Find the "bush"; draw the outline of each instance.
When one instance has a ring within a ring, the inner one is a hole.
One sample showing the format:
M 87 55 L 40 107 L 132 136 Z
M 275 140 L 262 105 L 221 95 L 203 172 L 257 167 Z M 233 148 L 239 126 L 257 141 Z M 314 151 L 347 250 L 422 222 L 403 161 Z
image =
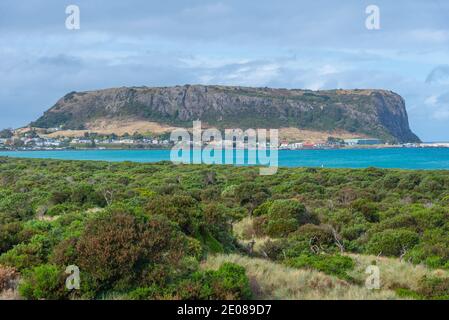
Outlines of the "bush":
M 82 205 L 87 205 L 85 204 L 103 207 L 106 205 L 106 201 L 102 195 L 94 189 L 94 187 L 89 184 L 83 183 L 75 186 L 72 191 L 71 196 L 71 202 Z
M 273 201 L 271 200 L 265 202 L 259 206 L 254 210 L 253 215 L 254 216 L 259 217 L 257 216 L 267 215 L 269 210 L 273 203 Z
M 259 237 L 265 236 L 266 234 L 266 230 L 265 230 L 268 220 L 267 216 L 261 216 L 253 218 L 252 227 L 253 233 L 254 231 L 254 236 Z
M 19 292 L 25 299 L 41 299 L 56 300 L 65 298 L 68 292 L 65 288 L 65 274 L 57 266 L 46 264 L 38 266 L 27 272 L 25 272 L 23 281 L 19 286 Z
M 449 300 L 449 278 L 425 277 L 423 277 L 419 283 L 419 288 L 416 292 L 427 299 Z
M 272 237 L 283 237 L 294 231 L 301 225 L 312 222 L 310 215 L 306 211 L 305 206 L 295 200 L 275 200 L 268 210 L 267 218 L 267 222 L 265 229 L 266 234 Z
M 185 233 L 190 235 L 194 234 L 198 226 L 196 222 L 196 219 L 200 213 L 196 200 L 190 196 L 182 195 L 164 195 L 153 197 L 147 205 L 146 209 L 149 214 L 156 215 L 161 215 L 165 216 L 170 220 L 178 224 Z
M 353 270 L 355 266 L 354 261 L 350 257 L 338 255 L 327 255 L 323 254 L 317 255 L 305 254 L 301 254 L 299 257 L 287 259 L 284 263 L 288 266 L 298 268 L 309 268 L 318 270 L 330 275 L 334 275 L 346 280 L 353 280 L 349 275 L 348 277 L 347 271 Z
M 46 262 L 47 256 L 51 250 L 51 240 L 47 236 L 43 235 L 36 235 L 31 238 L 30 242 L 26 243 L 21 243 L 17 245 L 7 252 L 0 256 L 0 263 L 7 265 L 12 266 L 21 271 L 25 269 L 33 267 Z
M 57 265 L 62 266 L 72 265 L 77 259 L 76 249 L 77 239 L 75 238 L 70 238 L 62 241 L 54 247 L 53 251 L 50 257 L 50 261 Z
M 77 210 L 79 208 L 76 206 L 77 205 L 64 203 L 65 204 L 58 204 L 51 207 L 50 207 L 46 213 L 47 216 L 57 216 L 71 212 L 73 212 Z
M 355 224 L 353 225 L 344 227 L 342 231 L 341 232 L 342 237 L 350 241 L 358 239 L 361 236 L 365 233 L 368 227 L 364 224 Z
M 425 262 L 429 267 L 436 268 L 445 268 L 449 269 L 449 237 L 448 233 L 443 230 L 433 229 L 429 230 L 426 230 L 422 236 L 419 244 L 412 250 L 406 255 L 411 258 L 414 263 Z
M 55 205 L 66 203 L 65 202 L 70 200 L 71 195 L 71 191 L 67 188 L 61 188 L 61 189 L 53 191 L 51 194 L 50 199 L 50 203 L 51 203 Z
M 366 220 L 370 222 L 378 222 L 379 220 L 379 216 L 378 209 L 376 204 L 365 199 L 360 198 L 352 202 L 351 205 L 352 210 L 362 213 Z
M 131 300 L 150 300 L 163 299 L 165 294 L 166 294 L 164 289 L 155 285 L 148 287 L 140 287 L 136 289 L 135 289 L 128 293 L 127 298 Z M 174 297 L 169 296 L 171 297 L 166 297 L 169 299 L 173 299 Z
M 252 295 L 250 288 L 249 280 L 243 267 L 232 263 L 225 263 L 217 270 L 197 271 L 188 278 L 164 287 L 154 285 L 147 287 L 141 287 L 129 292 L 128 299 L 139 300 L 150 299 L 154 300 L 167 299 L 198 300 L 231 300 L 250 299 Z
M 19 243 L 20 241 L 20 232 L 22 231 L 23 227 L 20 223 L 16 222 L 5 224 L 0 224 L 0 254 L 9 250 L 15 245 Z
M 212 274 L 212 278 L 216 283 L 214 294 L 215 298 L 222 299 L 247 299 L 251 298 L 251 292 L 248 278 L 246 275 L 246 271 L 244 267 L 231 263 L 224 263 L 219 269 Z
M 175 269 L 183 255 L 186 245 L 186 239 L 165 217 L 157 216 L 151 216 L 148 220 L 128 213 L 117 211 L 109 214 L 105 214 L 89 222 L 85 230 L 76 245 L 77 265 L 105 287 L 117 286 L 125 288 L 135 282 L 163 282 Z
M 228 209 L 224 206 L 220 204 L 212 203 L 213 204 L 208 204 L 203 207 L 203 220 L 201 223 L 203 230 L 207 230 L 210 234 L 212 236 L 219 241 L 225 250 L 225 251 L 229 251 L 235 249 L 234 242 L 235 242 L 234 238 L 232 234 L 232 226 L 230 218 L 228 214 Z
M 413 248 L 419 241 L 419 235 L 415 232 L 403 229 L 393 230 L 394 229 L 389 229 L 373 235 L 367 245 L 367 250 L 369 253 L 377 255 L 381 253 L 386 256 L 400 256 L 405 250 L 409 250 Z
M 276 241 L 269 240 L 263 243 L 262 247 L 261 245 L 261 250 L 270 260 L 274 260 L 274 261 L 282 259 L 284 253 L 288 245 L 286 240 L 284 239 L 280 239 L 282 240 L 274 240 Z
M 301 226 L 298 230 L 290 235 L 290 238 L 294 237 L 298 239 L 305 240 L 323 246 L 330 246 L 334 244 L 334 237 L 332 231 L 330 227 L 325 225 L 320 225 L 306 224 Z

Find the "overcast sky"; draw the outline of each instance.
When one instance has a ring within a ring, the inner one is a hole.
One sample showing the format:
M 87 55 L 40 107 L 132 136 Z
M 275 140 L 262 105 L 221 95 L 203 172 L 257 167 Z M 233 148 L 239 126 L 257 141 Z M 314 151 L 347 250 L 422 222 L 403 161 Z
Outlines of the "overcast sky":
M 449 140 L 449 0 L 377 0 L 315 1 L 285 0 L 232 1 L 168 0 L 162 1 L 140 0 L 115 1 L 91 0 L 0 0 L 0 127 L 16 127 L 25 125 L 39 116 L 67 92 L 123 86 L 161 86 L 191 84 L 216 84 L 317 89 L 348 88 L 380 88 L 394 91 L 405 97 L 412 130 L 426 141 Z M 66 7 L 71 4 L 79 5 L 81 20 L 80 30 L 69 30 L 65 28 Z M 380 30 L 368 30 L 365 26 L 366 6 L 376 4 L 380 9 Z

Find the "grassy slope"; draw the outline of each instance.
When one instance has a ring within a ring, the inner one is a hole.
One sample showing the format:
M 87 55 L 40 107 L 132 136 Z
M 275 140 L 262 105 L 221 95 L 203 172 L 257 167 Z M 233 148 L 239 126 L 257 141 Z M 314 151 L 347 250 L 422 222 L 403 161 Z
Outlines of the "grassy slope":
M 268 260 L 231 254 L 232 255 L 211 255 L 201 266 L 205 269 L 217 269 L 223 262 L 232 262 L 243 266 L 247 271 L 251 284 L 255 299 L 305 300 L 357 300 L 390 299 L 404 299 L 397 295 L 394 289 L 399 286 L 414 289 L 418 289 L 418 282 L 421 277 L 427 275 L 449 276 L 448 272 L 440 270 L 431 270 L 423 266 L 402 262 L 397 259 L 362 255 L 350 255 L 356 262 L 356 269 L 351 272 L 352 276 L 363 284 L 366 278 L 365 271 L 366 267 L 370 265 L 372 261 L 376 261 L 381 271 L 381 290 L 370 290 L 361 285 L 356 285 L 318 271 L 302 269 L 294 269 Z
M 385 299 L 404 299 L 396 294 L 395 288 L 408 288 L 416 291 L 419 287 L 419 281 L 425 276 L 449 277 L 449 272 L 444 270 L 432 270 L 423 265 L 416 265 L 397 259 L 370 255 L 346 254 L 356 262 L 355 267 L 349 274 L 357 284 L 349 283 L 334 276 L 328 275 L 318 271 L 309 269 L 295 269 L 268 260 L 230 254 L 232 255 L 217 255 L 209 256 L 207 261 L 203 264 L 203 268 L 217 268 L 224 262 L 232 262 L 244 266 L 251 280 L 252 288 L 256 299 L 305 300 L 323 299 L 328 300 L 362 300 Z M 381 290 L 367 290 L 364 285 L 367 276 L 365 272 L 367 267 L 375 263 L 380 269 Z M 250 232 L 253 219 L 246 218 L 233 225 L 233 230 L 240 243 L 247 244 L 250 240 L 245 240 Z M 267 240 L 274 240 L 267 237 L 260 238 L 254 237 L 254 249 L 256 254 L 260 254 L 260 248 Z

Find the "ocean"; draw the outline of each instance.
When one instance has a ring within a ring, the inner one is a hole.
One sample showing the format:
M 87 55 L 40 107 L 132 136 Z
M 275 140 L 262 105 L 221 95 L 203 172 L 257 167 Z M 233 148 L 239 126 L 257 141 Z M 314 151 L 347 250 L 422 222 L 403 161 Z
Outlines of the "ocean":
M 449 169 L 449 148 L 384 148 L 380 149 L 343 149 L 321 150 L 279 150 L 279 167 L 313 167 L 336 168 L 363 168 L 370 167 L 389 168 L 412 169 Z M 148 162 L 170 161 L 170 150 L 64 150 L 62 151 L 1 151 L 0 156 L 27 158 L 41 158 L 50 159 L 73 160 L 119 161 Z

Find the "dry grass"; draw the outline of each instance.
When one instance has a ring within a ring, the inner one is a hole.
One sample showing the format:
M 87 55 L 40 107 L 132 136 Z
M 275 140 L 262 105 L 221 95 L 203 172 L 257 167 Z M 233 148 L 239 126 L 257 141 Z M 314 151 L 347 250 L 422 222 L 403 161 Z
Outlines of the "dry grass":
M 209 258 L 205 265 L 209 267 L 216 267 L 224 261 L 230 261 L 243 265 L 247 270 L 257 294 L 255 298 L 266 299 L 390 299 L 398 299 L 394 289 L 402 288 L 417 290 L 421 279 L 425 276 L 449 277 L 449 272 L 441 270 L 432 270 L 422 265 L 415 265 L 398 259 L 363 255 L 348 254 L 355 262 L 355 270 L 348 272 L 358 285 L 340 280 L 316 271 L 291 269 L 279 264 L 265 260 L 233 255 L 227 256 L 214 256 Z M 256 238 L 252 229 L 252 218 L 247 217 L 234 224 L 233 229 L 238 241 L 244 245 L 254 240 L 254 252 L 260 254 L 260 249 L 265 242 L 271 238 Z M 374 262 L 380 268 L 380 290 L 369 290 L 365 288 L 364 283 L 368 276 L 364 270 Z
M 157 135 L 173 131 L 177 128 L 175 127 L 155 122 L 129 118 L 125 119 L 98 119 L 86 124 L 87 130 L 62 130 L 47 135 L 48 137 L 55 138 L 59 136 L 70 137 L 83 137 L 85 133 L 112 134 L 122 135 L 126 133 L 132 134 L 136 132 L 144 134 L 148 134 L 149 133 Z M 363 135 L 357 135 L 341 130 L 329 132 L 299 129 L 293 127 L 279 128 L 279 137 L 280 141 L 298 142 L 299 141 L 322 142 L 326 141 L 329 136 L 344 139 L 363 137 L 367 137 Z M 30 128 L 23 128 L 19 131 L 23 133 L 30 130 Z M 203 128 L 208 128 L 207 123 L 203 123 Z M 191 128 L 186 129 L 191 130 Z
M 349 272 L 351 276 L 360 281 L 365 281 L 367 275 L 365 273 L 366 268 L 374 262 L 379 267 L 380 275 L 380 281 L 381 289 L 390 289 L 405 288 L 413 290 L 417 290 L 419 287 L 419 281 L 425 276 L 449 277 L 449 272 L 442 270 L 432 270 L 422 265 L 415 265 L 398 259 L 363 255 L 348 254 L 352 258 L 353 258 L 356 263 L 355 271 Z
M 2 292 L 0 292 L 0 300 L 21 300 L 21 298 L 18 292 L 18 290 L 10 289 Z
M 202 264 L 202 268 L 207 269 L 217 269 L 223 262 L 232 262 L 243 266 L 246 270 L 251 282 L 252 289 L 256 299 L 310 300 L 359 300 L 396 299 L 398 298 L 394 292 L 390 290 L 369 290 L 362 286 L 358 286 L 328 275 L 316 271 L 293 269 L 264 259 L 252 258 L 233 254 L 231 255 L 219 255 L 211 256 Z
M 86 125 L 87 130 L 63 130 L 51 133 L 47 137 L 56 137 L 60 136 L 69 137 L 83 137 L 85 132 L 94 132 L 100 134 L 111 134 L 113 133 L 120 136 L 126 133 L 131 134 L 138 133 L 147 134 L 149 133 L 157 135 L 173 131 L 175 127 L 170 126 L 148 121 L 131 119 L 98 119 Z

